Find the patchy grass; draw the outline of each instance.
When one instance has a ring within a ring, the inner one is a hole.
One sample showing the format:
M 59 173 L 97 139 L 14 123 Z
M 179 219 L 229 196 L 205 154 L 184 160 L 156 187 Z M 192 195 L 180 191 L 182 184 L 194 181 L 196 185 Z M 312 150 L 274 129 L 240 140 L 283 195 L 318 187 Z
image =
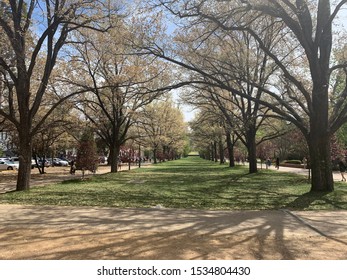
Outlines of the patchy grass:
M 134 207 L 143 208 L 154 207 L 158 205 L 169 208 L 221 209 L 242 210 L 279 209 L 283 208 L 300 210 L 347 209 L 347 186 L 341 183 L 336 183 L 334 193 L 308 193 L 310 187 L 306 179 L 298 175 L 267 170 L 262 170 L 256 174 L 248 174 L 248 170 L 242 166 L 231 169 L 223 165 L 203 160 L 196 157 L 190 157 L 181 160 L 163 163 L 157 165 L 150 168 L 136 169 L 131 171 L 112 174 L 97 175 L 88 180 L 82 181 L 77 179 L 46 187 L 34 188 L 26 192 L 16 192 L 0 195 L 0 203 L 47 205 L 93 206 L 108 207 Z

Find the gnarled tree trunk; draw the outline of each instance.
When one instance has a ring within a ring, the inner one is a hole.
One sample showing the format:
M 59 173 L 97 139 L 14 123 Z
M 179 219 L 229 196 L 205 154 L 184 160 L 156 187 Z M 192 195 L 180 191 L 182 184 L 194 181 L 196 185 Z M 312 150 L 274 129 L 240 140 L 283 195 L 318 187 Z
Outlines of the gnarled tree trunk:
M 322 191 L 330 192 L 334 190 L 334 185 L 332 172 L 331 151 L 331 147 L 330 142 L 331 138 L 328 113 L 329 109 L 328 90 L 326 85 L 324 82 L 314 88 L 313 101 L 314 112 L 310 119 L 310 132 L 308 136 L 308 142 L 310 157 L 310 162 L 312 173 L 311 192 Z

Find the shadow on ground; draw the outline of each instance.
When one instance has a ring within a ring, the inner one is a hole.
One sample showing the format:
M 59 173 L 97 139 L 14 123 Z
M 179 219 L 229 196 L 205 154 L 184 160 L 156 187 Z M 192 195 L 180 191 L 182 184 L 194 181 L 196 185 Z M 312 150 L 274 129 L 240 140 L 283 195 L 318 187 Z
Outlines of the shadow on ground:
M 346 234 L 328 238 L 317 233 L 292 216 L 280 211 L 242 211 L 244 212 L 178 210 L 164 209 L 127 209 L 15 206 L 10 209 L 0 205 L 0 224 L 2 229 L 0 235 L 0 259 L 191 259 L 336 259 L 347 259 Z

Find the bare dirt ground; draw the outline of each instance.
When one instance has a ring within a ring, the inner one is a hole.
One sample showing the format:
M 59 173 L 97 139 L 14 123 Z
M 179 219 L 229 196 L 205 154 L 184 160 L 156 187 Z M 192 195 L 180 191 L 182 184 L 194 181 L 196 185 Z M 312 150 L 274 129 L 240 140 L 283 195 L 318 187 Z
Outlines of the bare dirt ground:
M 166 209 L 120 209 L 110 208 L 38 206 L 0 205 L 0 260 L 31 259 L 77 259 L 81 260 L 92 259 L 176 259 L 180 260 L 237 259 L 248 259 L 252 260 L 265 259 L 275 260 L 282 259 L 296 260 L 301 259 L 328 260 L 347 259 L 347 211 L 301 211 L 291 212 L 286 210 L 272 211 L 209 211 Z M 34 169 L 32 179 L 34 186 L 43 186 L 47 184 L 72 178 L 67 167 L 55 167 L 46 169 L 47 174 L 41 175 Z M 6 171 L 0 173 L 0 193 L 14 188 L 17 173 L 13 171 Z M 109 172 L 108 167 L 101 167 L 97 173 Z
M 82 175 L 81 171 L 76 171 L 75 175 L 70 175 L 70 167 L 49 167 L 45 169 L 45 174 L 39 174 L 38 168 L 33 169 L 31 175 L 31 186 L 43 186 L 62 181 L 81 177 Z M 5 170 L 0 172 L 0 194 L 10 191 L 15 189 L 18 171 L 9 171 Z M 96 174 L 101 174 L 105 173 L 110 172 L 110 167 L 102 165 L 98 167 Z M 121 170 L 122 171 L 128 170 L 128 166 L 123 166 Z M 86 171 L 86 176 L 91 176 L 92 172 Z M 136 166 L 131 166 L 131 169 L 138 167 Z

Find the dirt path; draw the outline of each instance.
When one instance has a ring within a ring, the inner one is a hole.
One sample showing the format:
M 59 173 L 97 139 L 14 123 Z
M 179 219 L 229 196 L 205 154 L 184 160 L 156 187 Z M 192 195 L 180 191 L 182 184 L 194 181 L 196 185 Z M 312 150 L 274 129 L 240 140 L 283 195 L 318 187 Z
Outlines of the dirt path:
M 326 212 L 252 211 L 209 211 L 162 209 L 126 209 L 75 207 L 0 205 L 0 259 L 190 259 L 333 259 L 347 259 L 347 211 Z

